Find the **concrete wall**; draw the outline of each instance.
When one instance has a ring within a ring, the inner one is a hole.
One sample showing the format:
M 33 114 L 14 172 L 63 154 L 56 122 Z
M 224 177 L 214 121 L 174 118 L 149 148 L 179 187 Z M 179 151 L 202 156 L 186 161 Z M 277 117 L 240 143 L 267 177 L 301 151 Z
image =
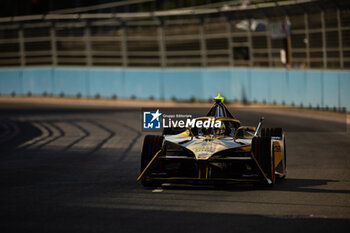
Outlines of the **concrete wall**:
M 154 69 L 88 68 L 40 67 L 42 68 L 0 69 L 0 95 L 10 95 L 14 93 L 18 95 L 26 95 L 30 93 L 34 95 L 41 95 L 45 93 L 49 95 L 81 96 L 92 97 L 98 95 L 102 97 L 138 98 L 147 99 L 151 97 L 157 99 L 172 99 L 187 100 L 191 98 L 206 100 L 215 96 L 220 92 L 224 95 L 227 100 L 244 100 L 271 103 L 284 103 L 290 105 L 320 107 L 344 107 L 350 110 L 350 71 L 330 70 L 301 70 L 267 69 L 228 68 L 192 69 Z

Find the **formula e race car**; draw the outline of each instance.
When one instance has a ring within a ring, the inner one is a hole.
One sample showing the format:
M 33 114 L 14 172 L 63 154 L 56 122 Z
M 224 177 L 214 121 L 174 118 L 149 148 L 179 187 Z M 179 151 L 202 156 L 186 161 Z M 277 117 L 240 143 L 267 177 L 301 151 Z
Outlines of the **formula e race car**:
M 218 183 L 250 182 L 269 186 L 273 186 L 277 178 L 284 178 L 286 175 L 286 155 L 285 136 L 281 128 L 261 128 L 263 118 L 260 119 L 257 127 L 251 127 L 241 126 L 240 121 L 234 118 L 223 103 L 223 99 L 219 93 L 218 97 L 214 98 L 215 103 L 206 116 L 197 118 L 192 123 L 192 127 L 184 128 L 182 132 L 175 129 L 163 129 L 163 135 L 159 136 L 149 135 L 145 136 L 141 156 L 141 170 L 138 180 L 145 186 L 157 186 L 163 183 Z M 215 125 L 206 123 L 206 121 L 215 121 Z

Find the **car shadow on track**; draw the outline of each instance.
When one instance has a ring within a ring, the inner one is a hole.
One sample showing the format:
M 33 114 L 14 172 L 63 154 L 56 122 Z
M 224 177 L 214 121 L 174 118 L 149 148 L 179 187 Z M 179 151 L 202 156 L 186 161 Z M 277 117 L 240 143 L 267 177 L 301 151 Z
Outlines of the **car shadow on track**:
M 273 187 L 273 190 L 283 191 L 302 192 L 323 193 L 342 193 L 349 194 L 350 190 L 334 189 L 330 189 L 328 188 L 324 189 L 318 186 L 325 186 L 329 184 L 330 183 L 340 182 L 339 180 L 323 179 L 310 179 L 292 178 L 288 178 L 277 184 Z
M 322 188 L 318 186 L 325 186 L 329 184 L 329 183 L 340 182 L 339 180 L 321 179 L 309 179 L 291 178 L 280 180 L 272 187 L 268 187 L 261 185 L 256 185 L 247 183 L 245 184 L 212 184 L 208 185 L 204 184 L 199 185 L 197 184 L 166 184 L 161 186 L 162 189 L 177 190 L 216 190 L 231 191 L 235 192 L 240 191 L 254 191 L 258 190 L 275 191 L 305 192 L 316 193 L 331 193 L 350 194 L 350 190 Z

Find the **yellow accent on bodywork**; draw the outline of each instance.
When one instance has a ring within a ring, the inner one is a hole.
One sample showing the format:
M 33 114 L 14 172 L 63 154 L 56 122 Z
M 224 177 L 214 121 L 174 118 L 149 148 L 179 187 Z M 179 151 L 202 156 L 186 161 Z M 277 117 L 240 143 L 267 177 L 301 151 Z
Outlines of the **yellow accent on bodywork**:
M 282 160 L 282 155 L 281 146 L 279 141 L 273 141 L 274 159 L 275 157 L 275 167 L 279 166 L 278 165 Z
M 193 135 L 191 131 L 187 129 L 188 130 L 186 130 L 183 132 L 179 134 L 177 134 L 177 136 L 182 137 L 189 137 L 191 133 L 191 135 Z
M 218 100 L 222 101 L 220 102 L 223 103 L 224 101 L 224 97 L 221 97 L 220 93 L 218 93 L 218 96 L 214 98 L 215 101 Z
M 147 166 L 146 167 L 142 172 L 137 179 L 137 181 L 141 180 L 141 179 L 152 163 L 161 151 L 160 149 L 154 156 Z

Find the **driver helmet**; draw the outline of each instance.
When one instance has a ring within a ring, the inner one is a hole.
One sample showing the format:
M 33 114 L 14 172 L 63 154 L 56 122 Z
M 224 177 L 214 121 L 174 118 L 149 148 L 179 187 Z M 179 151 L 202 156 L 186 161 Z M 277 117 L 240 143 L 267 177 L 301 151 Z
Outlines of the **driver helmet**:
M 217 135 L 224 135 L 225 133 L 226 128 L 224 123 L 222 122 L 221 126 L 219 128 L 215 129 L 216 136 Z

